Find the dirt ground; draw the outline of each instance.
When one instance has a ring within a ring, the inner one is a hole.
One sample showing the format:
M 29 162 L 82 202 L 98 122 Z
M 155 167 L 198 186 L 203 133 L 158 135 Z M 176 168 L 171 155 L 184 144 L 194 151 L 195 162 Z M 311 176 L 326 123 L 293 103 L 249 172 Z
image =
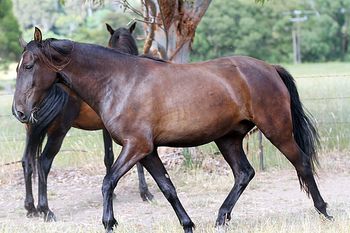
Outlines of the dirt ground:
M 239 226 L 240 222 L 255 218 L 262 218 L 266 216 L 276 216 L 287 213 L 293 215 L 304 213 L 316 216 L 311 199 L 307 198 L 306 194 L 300 191 L 295 171 L 291 169 L 277 170 L 271 169 L 266 172 L 257 172 L 255 177 L 241 197 L 234 209 L 231 223 L 235 221 L 235 226 Z M 56 215 L 58 222 L 67 223 L 71 222 L 95 226 L 102 231 L 101 218 L 102 208 L 101 185 L 104 171 L 103 167 L 85 167 L 77 169 L 63 169 L 53 168 L 50 174 L 48 189 L 50 207 Z M 201 225 L 210 223 L 214 224 L 218 209 L 232 187 L 233 179 L 227 167 L 223 166 L 222 170 L 227 172 L 209 172 L 203 169 L 187 170 L 182 167 L 174 168 L 169 171 L 171 177 L 177 189 L 179 197 L 192 219 L 200 230 Z M 151 203 L 143 202 L 139 196 L 136 172 L 132 170 L 120 182 L 116 190 L 117 198 L 113 203 L 117 221 L 125 226 L 137 226 L 138 232 L 152 232 L 154 225 L 171 222 L 177 224 L 177 219 L 171 207 L 147 173 L 147 180 L 151 191 L 155 196 L 155 201 Z M 321 193 L 329 206 L 329 212 L 336 215 L 342 212 L 350 217 L 350 153 L 338 153 L 322 156 L 322 168 L 318 173 L 318 182 Z M 25 219 L 26 212 L 23 207 L 24 195 L 24 183 L 20 163 L 0 169 L 0 232 L 2 222 L 11 221 L 17 224 L 27 224 L 31 221 L 43 221 L 40 219 Z

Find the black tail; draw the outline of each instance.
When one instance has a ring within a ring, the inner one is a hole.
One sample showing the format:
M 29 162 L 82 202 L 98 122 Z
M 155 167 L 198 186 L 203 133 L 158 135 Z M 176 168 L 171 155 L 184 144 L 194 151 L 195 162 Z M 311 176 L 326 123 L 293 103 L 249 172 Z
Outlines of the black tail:
M 33 171 L 34 178 L 35 178 L 37 165 L 36 161 L 41 154 L 42 150 L 42 144 L 47 132 L 47 130 L 52 122 L 60 112 L 61 112 L 68 100 L 68 94 L 63 88 L 58 85 L 54 85 L 48 94 L 40 105 L 40 107 L 36 115 L 37 122 L 29 127 L 31 132 L 28 132 L 27 145 L 35 149 L 35 153 L 31 153 L 23 156 L 30 156 L 28 159 Z
M 302 151 L 303 151 L 302 156 L 304 156 L 304 161 L 310 164 L 313 173 L 315 173 L 315 165 L 319 165 L 317 157 L 317 147 L 319 144 L 319 136 L 317 130 L 315 126 L 315 122 L 313 118 L 309 112 L 304 108 L 300 100 L 298 92 L 293 78 L 290 73 L 281 66 L 276 65 L 274 66 L 287 88 L 290 94 L 291 102 L 291 108 L 293 127 L 293 132 L 294 138 Z M 307 193 L 309 192 L 302 179 L 298 174 L 299 181 L 301 186 Z

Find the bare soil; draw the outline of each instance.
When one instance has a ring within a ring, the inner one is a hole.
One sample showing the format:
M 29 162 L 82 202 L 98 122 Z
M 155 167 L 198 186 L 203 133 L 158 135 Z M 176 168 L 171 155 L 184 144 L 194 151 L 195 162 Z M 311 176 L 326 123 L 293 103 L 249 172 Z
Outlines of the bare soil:
M 71 169 L 53 168 L 50 174 L 48 187 L 50 207 L 55 214 L 58 222 L 70 222 L 95 226 L 103 228 L 101 223 L 102 207 L 101 184 L 103 179 L 104 167 L 88 167 Z M 262 218 L 268 215 L 276 216 L 287 213 L 293 215 L 304 213 L 312 215 L 318 215 L 314 210 L 312 200 L 308 198 L 304 192 L 300 191 L 299 184 L 294 169 L 277 170 L 271 169 L 265 172 L 257 172 L 255 177 L 237 203 L 233 212 L 232 221 L 238 224 L 242 221 L 246 221 L 252 218 Z M 218 163 L 214 165 L 217 170 L 219 164 L 223 164 L 217 172 L 207 169 L 201 168 L 190 170 L 180 166 L 171 168 L 169 172 L 173 182 L 177 187 L 179 197 L 192 219 L 199 227 L 210 222 L 214 224 L 218 210 L 233 184 L 233 178 L 227 166 L 219 159 Z M 117 197 L 114 201 L 114 209 L 117 221 L 125 225 L 136 225 L 140 232 L 152 232 L 152 225 L 178 221 L 173 210 L 148 174 L 147 179 L 150 190 L 155 196 L 155 200 L 151 203 L 142 201 L 138 192 L 137 176 L 135 170 L 131 170 L 120 182 L 116 190 Z M 321 194 L 329 205 L 330 215 L 338 211 L 350 214 L 350 153 L 330 153 L 322 156 L 321 162 L 323 166 L 318 173 L 318 182 Z M 10 219 L 18 224 L 26 224 L 30 221 L 42 221 L 42 219 L 32 219 L 28 220 L 25 216 L 26 212 L 23 206 L 24 196 L 24 182 L 20 163 L 6 167 L 0 168 L 0 223 Z M 36 191 L 36 183 L 33 190 Z

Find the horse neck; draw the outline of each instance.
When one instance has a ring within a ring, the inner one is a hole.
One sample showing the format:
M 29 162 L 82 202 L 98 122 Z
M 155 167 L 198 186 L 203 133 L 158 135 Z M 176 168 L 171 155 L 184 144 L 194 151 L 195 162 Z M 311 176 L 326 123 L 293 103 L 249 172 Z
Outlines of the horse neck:
M 104 101 L 104 98 L 111 93 L 111 84 L 113 81 L 113 94 L 116 95 L 120 92 L 123 92 L 117 88 L 125 85 L 127 77 L 131 76 L 127 74 L 132 70 L 126 67 L 126 63 L 128 59 L 127 55 L 114 53 L 108 50 L 100 51 L 94 51 L 90 52 L 89 48 L 84 48 L 84 46 L 76 46 L 76 49 L 72 55 L 70 63 L 60 72 L 63 76 L 67 85 L 74 91 L 98 113 L 100 103 Z

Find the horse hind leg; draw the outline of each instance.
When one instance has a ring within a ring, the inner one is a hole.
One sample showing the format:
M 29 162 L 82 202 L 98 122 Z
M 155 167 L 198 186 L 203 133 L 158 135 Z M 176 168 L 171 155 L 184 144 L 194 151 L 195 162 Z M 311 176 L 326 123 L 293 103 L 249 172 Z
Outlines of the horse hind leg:
M 301 187 L 305 190 L 308 195 L 310 194 L 313 200 L 315 208 L 318 212 L 323 214 L 328 220 L 333 218 L 327 214 L 327 205 L 320 194 L 319 190 L 315 181 L 312 161 L 311 157 L 303 152 L 297 143 L 293 135 L 293 130 L 292 121 L 289 115 L 280 113 L 276 115 L 281 119 L 277 120 L 275 117 L 274 121 L 265 122 L 261 122 L 257 124 L 258 127 L 262 132 L 270 141 L 273 144 L 281 151 L 292 164 L 295 168 L 298 176 Z
M 142 164 L 138 162 L 136 165 L 137 165 L 137 170 L 139 182 L 139 189 L 140 195 L 143 201 L 152 201 L 154 197 L 152 193 L 149 191 L 148 186 L 146 181 L 145 176 L 144 170 Z
M 238 199 L 254 176 L 255 172 L 253 168 L 248 161 L 243 149 L 243 134 L 238 136 L 226 136 L 215 141 L 218 147 L 224 158 L 232 169 L 235 180 L 234 186 L 220 208 L 216 222 L 217 227 L 226 225 L 224 224 L 231 219 L 231 213 L 234 206 Z
M 152 153 L 147 156 L 140 161 L 142 164 L 148 171 L 154 179 L 165 197 L 173 208 L 184 230 L 184 233 L 192 233 L 195 226 L 182 205 L 179 199 L 175 188 L 165 168 L 160 159 L 156 150 L 156 148 Z

